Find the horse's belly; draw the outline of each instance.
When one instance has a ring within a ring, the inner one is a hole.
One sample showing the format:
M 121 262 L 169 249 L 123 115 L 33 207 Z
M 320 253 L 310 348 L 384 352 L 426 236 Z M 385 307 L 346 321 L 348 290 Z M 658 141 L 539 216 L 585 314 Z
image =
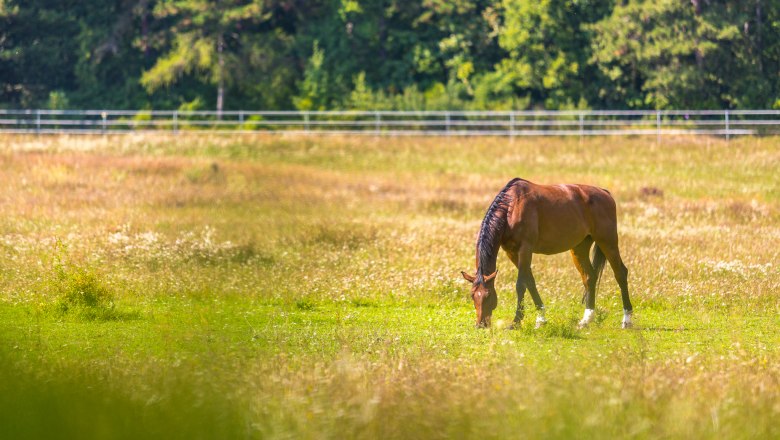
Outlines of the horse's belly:
M 586 230 L 584 229 L 577 228 L 577 230 L 571 230 L 564 233 L 560 233 L 552 237 L 548 237 L 540 236 L 534 248 L 534 253 L 549 255 L 555 254 L 567 251 L 571 249 L 583 241 L 588 235 Z
M 579 240 L 579 241 L 564 245 L 557 244 L 543 245 L 545 244 L 537 245 L 534 250 L 534 253 L 540 254 L 551 255 L 556 254 L 567 251 L 571 249 L 581 242 L 583 240 Z

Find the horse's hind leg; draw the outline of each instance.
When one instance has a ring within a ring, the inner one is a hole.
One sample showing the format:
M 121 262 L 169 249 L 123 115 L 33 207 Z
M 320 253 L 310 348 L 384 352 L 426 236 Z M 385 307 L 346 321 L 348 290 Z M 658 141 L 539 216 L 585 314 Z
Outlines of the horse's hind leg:
M 582 319 L 579 323 L 580 328 L 586 326 L 592 321 L 594 316 L 596 285 L 598 278 L 597 270 L 593 266 L 589 258 L 589 251 L 594 239 L 589 236 L 572 249 L 571 252 L 575 266 L 581 274 L 585 293 L 583 299 L 586 305 L 586 309 Z
M 624 264 L 620 255 L 619 249 L 617 245 L 617 239 L 613 242 L 603 243 L 597 241 L 597 244 L 601 249 L 613 270 L 617 282 L 620 288 L 624 312 L 624 317 L 622 323 L 622 328 L 628 328 L 632 326 L 631 320 L 632 310 L 633 310 L 629 295 L 627 276 L 628 276 L 628 269 Z
M 574 264 L 581 276 L 584 288 L 583 303 L 587 300 L 591 309 L 594 301 L 595 303 L 595 290 L 596 274 L 589 258 L 589 251 L 593 241 L 592 237 L 588 236 L 578 245 L 571 249 L 571 253 Z M 589 287 L 592 283 L 593 288 Z

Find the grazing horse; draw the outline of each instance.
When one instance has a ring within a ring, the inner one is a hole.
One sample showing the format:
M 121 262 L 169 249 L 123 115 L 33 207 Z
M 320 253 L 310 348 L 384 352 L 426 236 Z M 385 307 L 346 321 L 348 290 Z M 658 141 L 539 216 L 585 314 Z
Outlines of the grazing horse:
M 607 190 L 580 184 L 540 185 L 516 177 L 508 182 L 493 200 L 482 222 L 476 245 L 476 275 L 461 272 L 464 278 L 472 283 L 471 294 L 476 310 L 476 324 L 478 328 L 489 327 L 492 313 L 498 303 L 494 283 L 498 250 L 502 248 L 518 270 L 516 286 L 517 306 L 513 327 L 519 327 L 524 315 L 523 297 L 528 288 L 538 312 L 536 322 L 537 328 L 546 323 L 543 303 L 537 289 L 531 269 L 532 255 L 536 253 L 550 255 L 570 250 L 575 266 L 580 273 L 584 287 L 586 308 L 579 327 L 586 327 L 594 318 L 596 285 L 607 260 L 611 266 L 621 291 L 624 313 L 622 328 L 631 327 L 632 307 L 629 296 L 627 278 L 628 271 L 619 254 L 615 201 Z M 593 245 L 592 261 L 588 256 Z

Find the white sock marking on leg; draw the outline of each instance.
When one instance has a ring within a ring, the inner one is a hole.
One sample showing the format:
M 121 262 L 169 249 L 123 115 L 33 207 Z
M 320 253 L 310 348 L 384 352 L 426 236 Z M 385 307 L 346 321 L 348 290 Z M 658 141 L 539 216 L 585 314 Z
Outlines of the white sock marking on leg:
M 628 311 L 624 310 L 624 315 L 622 323 L 625 325 L 631 325 L 631 321 L 632 311 Z
M 543 325 L 547 322 L 545 318 L 545 310 L 543 306 L 542 308 L 538 309 L 537 310 L 537 315 L 535 323 L 536 324 L 536 328 L 538 328 Z
M 595 310 L 593 309 L 585 309 L 585 311 L 582 320 L 580 321 L 580 325 L 586 325 L 592 322 L 595 314 Z

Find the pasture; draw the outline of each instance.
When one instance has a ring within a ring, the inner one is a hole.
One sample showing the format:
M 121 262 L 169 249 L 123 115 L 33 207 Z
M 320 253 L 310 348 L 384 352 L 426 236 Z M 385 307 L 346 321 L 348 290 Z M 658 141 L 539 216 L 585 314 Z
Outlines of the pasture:
M 780 138 L 667 138 L 658 146 L 653 138 L 414 138 L 167 135 L 90 136 L 2 136 L 0 140 L 0 426 L 6 438 L 642 438 L 779 438 L 780 406 Z M 568 254 L 534 257 L 534 272 L 549 324 L 535 331 L 533 306 L 526 297 L 527 316 L 521 330 L 505 330 L 514 315 L 516 270 L 501 253 L 497 281 L 499 303 L 491 330 L 474 330 L 474 309 L 459 271 L 474 271 L 474 240 L 485 210 L 499 189 L 515 175 L 540 183 L 586 183 L 608 188 L 617 200 L 621 252 L 629 271 L 635 329 L 620 330 L 621 298 L 610 268 L 606 269 L 596 296 L 597 319 L 588 329 L 576 329 L 583 310 L 580 278 Z

